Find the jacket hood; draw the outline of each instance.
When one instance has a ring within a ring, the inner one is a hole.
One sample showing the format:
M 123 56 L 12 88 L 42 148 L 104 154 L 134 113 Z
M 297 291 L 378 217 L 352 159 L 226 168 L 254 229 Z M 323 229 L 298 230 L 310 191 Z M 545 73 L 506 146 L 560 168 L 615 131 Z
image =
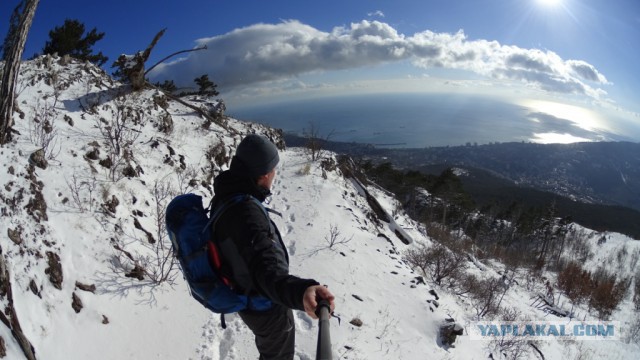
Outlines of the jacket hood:
M 214 180 L 214 188 L 215 196 L 219 199 L 223 199 L 233 195 L 242 193 L 251 195 L 256 198 L 261 202 L 264 202 L 267 197 L 271 195 L 270 190 L 261 187 L 256 184 L 254 179 L 242 175 L 232 170 L 228 170 L 219 174 Z

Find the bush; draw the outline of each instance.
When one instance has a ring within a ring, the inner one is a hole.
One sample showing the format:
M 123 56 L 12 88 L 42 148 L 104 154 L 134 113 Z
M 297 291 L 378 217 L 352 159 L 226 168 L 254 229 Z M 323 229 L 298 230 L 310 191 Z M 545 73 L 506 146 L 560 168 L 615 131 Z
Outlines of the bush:
M 502 298 L 506 292 L 507 288 L 503 285 L 501 280 L 496 278 L 481 280 L 475 282 L 475 287 L 471 289 L 470 296 L 472 304 L 476 311 L 478 318 L 481 318 L 485 316 L 491 316 L 497 314 L 500 308 L 500 305 Z
M 445 246 L 441 244 L 435 244 L 434 246 L 411 249 L 405 254 L 404 259 L 413 267 L 417 267 L 436 284 L 442 285 L 443 281 L 449 279 L 455 279 L 460 277 L 462 272 L 466 267 L 466 260 L 462 254 L 450 250 Z
M 557 284 L 558 288 L 575 304 L 579 304 L 585 301 L 589 297 L 591 290 L 591 277 L 589 273 L 583 269 L 578 263 L 571 261 L 563 270 L 558 273 Z
M 303 129 L 303 135 L 306 139 L 305 149 L 312 162 L 319 160 L 323 157 L 326 151 L 325 149 L 326 143 L 330 141 L 330 140 L 334 134 L 334 131 L 329 132 L 326 136 L 322 136 L 320 130 L 314 122 L 309 122 L 309 129 Z
M 311 169 L 311 165 L 308 163 L 307 163 L 300 169 L 299 169 L 297 173 L 302 176 L 306 176 L 310 174 Z
M 515 336 L 510 333 L 506 333 L 503 335 L 498 337 L 490 342 L 489 347 L 490 351 L 498 353 L 503 355 L 505 359 L 513 359 L 528 358 L 532 348 L 537 348 L 539 341 L 528 340 L 526 336 Z M 521 312 L 514 308 L 508 308 L 500 311 L 499 317 L 502 322 L 516 322 L 522 320 Z
M 618 306 L 625 296 L 630 284 L 630 279 L 622 279 L 618 280 L 614 274 L 610 274 L 600 268 L 593 276 L 592 281 L 592 290 L 589 302 L 589 306 L 598 312 L 599 319 L 606 320 Z

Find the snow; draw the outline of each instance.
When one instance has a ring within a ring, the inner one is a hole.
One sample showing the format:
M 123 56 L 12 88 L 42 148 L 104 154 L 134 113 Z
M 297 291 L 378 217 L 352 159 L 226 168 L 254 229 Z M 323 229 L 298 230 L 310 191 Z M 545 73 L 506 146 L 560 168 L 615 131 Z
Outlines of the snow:
M 2 218 L 0 233 L 21 228 L 22 244 L 16 244 L 7 237 L 0 238 L 0 247 L 9 267 L 15 308 L 24 332 L 33 345 L 38 359 L 249 359 L 258 357 L 252 335 L 237 315 L 227 315 L 227 330 L 221 329 L 219 315 L 210 313 L 190 297 L 180 273 L 173 283 L 155 284 L 123 276 L 133 265 L 113 246 L 117 243 L 133 255 L 155 257 L 146 235 L 132 224 L 134 218 L 157 239 L 157 209 L 153 186 L 167 184 L 178 190 L 195 192 L 210 201 L 212 187 L 203 185 L 212 166 L 217 174 L 229 164 L 212 164 L 204 154 L 211 146 L 222 142 L 228 156 L 245 133 L 254 132 L 274 134 L 268 128 L 230 118 L 228 126 L 239 133 L 234 135 L 215 124 L 207 131 L 200 126 L 204 122 L 193 110 L 171 101 L 167 111 L 173 117 L 174 131 L 167 135 L 153 125 L 166 111 L 152 101 L 157 92 L 149 89 L 123 99 L 114 99 L 111 90 L 120 86 L 89 65 L 74 62 L 62 67 L 54 57 L 49 70 L 41 58 L 24 63 L 21 69 L 18 103 L 26 118 L 16 118 L 16 142 L 1 148 L 0 173 Z M 408 218 L 392 195 L 374 186 L 365 186 L 338 171 L 326 171 L 326 180 L 318 163 L 311 163 L 303 149 L 291 148 L 281 152 L 281 161 L 268 206 L 283 213 L 282 217 L 273 216 L 289 249 L 292 274 L 316 279 L 336 294 L 336 315 L 341 318 L 330 321 L 334 359 L 486 359 L 489 355 L 488 342 L 470 340 L 466 330 L 476 314 L 467 300 L 433 284 L 416 282 L 417 274 L 402 259 L 402 254 L 411 247 L 431 244 L 421 225 Z M 102 160 L 109 152 L 97 125 L 101 117 L 108 121 L 118 103 L 139 110 L 144 121 L 132 127 L 138 135 L 133 143 L 133 164 L 143 169 L 137 178 L 120 176 L 84 156 L 97 140 Z M 46 77 L 55 71 L 67 87 L 60 92 L 53 117 L 57 154 L 46 169 L 35 168 L 35 181 L 41 181 L 48 220 L 37 221 L 24 208 L 34 193 L 34 181 L 27 172 L 30 154 L 39 147 L 31 138 L 33 118 L 41 116 L 37 104 L 54 104 L 54 89 Z M 540 346 L 547 360 L 581 355 L 622 359 L 639 358 L 639 345 L 617 342 L 583 342 L 579 344 L 548 340 Z M 296 359 L 315 359 L 318 324 L 307 315 L 296 311 Z M 587 263 L 594 266 L 612 260 L 624 245 L 630 255 L 640 247 L 640 243 L 619 234 L 609 234 L 606 242 L 598 246 L 596 235 L 592 240 L 596 255 Z M 550 319 L 549 315 L 531 306 L 533 293 L 525 288 L 523 279 L 506 293 L 504 303 L 520 310 L 526 317 L 537 320 Z M 465 328 L 465 334 L 456 340 L 455 347 L 445 348 L 438 340 L 439 326 L 451 317 Z M 60 289 L 54 288 L 47 273 L 47 251 L 59 255 L 64 278 Z M 8 360 L 25 358 L 7 326 L 0 323 L 0 334 L 6 343 Z M 364 195 L 364 190 L 371 194 L 391 220 L 377 224 L 370 220 L 371 208 Z M 471 257 L 478 276 L 497 277 L 500 266 Z M 630 320 L 633 309 L 627 300 L 613 318 Z M 119 201 L 114 213 L 105 210 L 102 205 L 114 195 Z M 333 227 L 343 241 L 330 247 L 327 240 Z M 82 301 L 83 307 L 78 314 L 70 306 L 74 292 Z M 76 282 L 96 285 L 95 293 L 76 289 Z M 629 256 L 620 266 L 626 275 L 634 273 Z M 198 186 L 188 186 L 187 170 L 198 179 Z M 406 244 L 395 235 L 396 229 L 413 242 Z M 41 298 L 30 290 L 31 281 L 36 283 Z M 362 321 L 362 327 L 349 324 L 354 318 Z M 93 111 L 86 111 L 92 100 L 97 104 Z M 74 176 L 76 185 L 77 204 L 73 199 Z M 438 301 L 429 291 L 433 289 L 438 295 Z M 309 174 L 301 170 L 310 165 Z

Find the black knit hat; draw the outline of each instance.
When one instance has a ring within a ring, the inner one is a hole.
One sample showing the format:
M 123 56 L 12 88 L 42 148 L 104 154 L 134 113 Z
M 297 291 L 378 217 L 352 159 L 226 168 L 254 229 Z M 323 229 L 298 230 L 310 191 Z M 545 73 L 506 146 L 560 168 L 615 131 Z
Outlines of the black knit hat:
M 254 134 L 250 134 L 243 139 L 238 146 L 234 157 L 231 164 L 231 169 L 242 175 L 253 178 L 257 178 L 270 172 L 275 168 L 279 161 L 278 148 L 264 136 Z

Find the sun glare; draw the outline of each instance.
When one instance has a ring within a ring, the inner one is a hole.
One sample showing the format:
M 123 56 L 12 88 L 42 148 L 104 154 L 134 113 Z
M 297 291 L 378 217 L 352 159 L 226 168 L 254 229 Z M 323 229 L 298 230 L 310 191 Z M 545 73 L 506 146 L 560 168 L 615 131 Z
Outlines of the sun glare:
M 537 2 L 538 3 L 544 6 L 553 7 L 557 6 L 561 4 L 562 0 L 536 0 Z
M 534 133 L 530 141 L 537 143 L 544 144 L 566 144 L 578 142 L 591 142 L 592 140 L 584 138 L 574 136 L 570 134 L 565 133 L 561 134 L 557 133 Z
M 523 105 L 524 105 L 533 111 L 545 113 L 560 119 L 564 119 L 573 123 L 578 127 L 585 130 L 590 131 L 605 130 L 610 131 L 610 130 L 601 117 L 593 111 L 582 107 L 566 104 L 548 101 L 534 100 L 523 101 Z

